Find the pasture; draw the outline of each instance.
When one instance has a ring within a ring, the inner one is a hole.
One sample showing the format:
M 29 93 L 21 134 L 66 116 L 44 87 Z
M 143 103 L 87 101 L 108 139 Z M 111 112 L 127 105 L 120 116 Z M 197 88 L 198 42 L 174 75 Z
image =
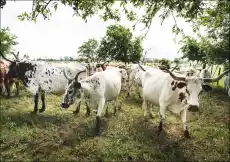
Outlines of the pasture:
M 224 93 L 222 88 L 216 87 L 210 92 L 201 94 L 200 99 L 200 113 L 189 113 L 189 130 L 191 135 L 191 139 L 184 139 L 182 126 L 180 117 L 167 111 L 164 131 L 158 136 L 156 132 L 159 122 L 158 111 L 158 107 L 154 107 L 153 112 L 154 118 L 144 118 L 142 106 L 142 100 L 138 98 L 134 91 L 132 95 L 126 99 L 123 92 L 119 99 L 122 104 L 121 108 L 114 117 L 111 105 L 110 105 L 108 117 L 104 117 L 105 108 L 102 117 L 101 136 L 94 136 L 95 118 L 95 114 L 92 110 L 89 117 L 85 116 L 86 109 L 83 104 L 79 114 L 73 114 L 74 105 L 67 110 L 60 109 L 61 96 L 48 94 L 46 98 L 47 107 L 45 112 L 35 115 L 29 114 L 33 109 L 33 95 L 22 89 L 20 95 L 9 99 L 1 96 L 1 102 L 0 106 L 1 112 L 1 116 L 0 120 L 1 124 L 1 161 L 229 161 L 229 105 L 230 105 L 228 96 Z M 42 105 L 39 99 L 39 107 Z

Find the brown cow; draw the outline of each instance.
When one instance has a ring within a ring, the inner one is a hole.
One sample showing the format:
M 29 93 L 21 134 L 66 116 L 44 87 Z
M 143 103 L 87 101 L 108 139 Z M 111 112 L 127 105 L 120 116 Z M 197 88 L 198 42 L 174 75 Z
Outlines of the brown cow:
M 10 90 L 13 84 L 15 83 L 16 89 L 15 95 L 18 95 L 19 93 L 19 80 L 16 78 L 10 78 L 6 76 L 8 75 L 6 75 L 8 71 L 9 66 L 9 62 L 1 60 L 0 61 L 0 94 L 2 93 L 4 86 L 7 92 L 7 96 L 9 97 L 11 96 L 10 92 L 11 92 Z

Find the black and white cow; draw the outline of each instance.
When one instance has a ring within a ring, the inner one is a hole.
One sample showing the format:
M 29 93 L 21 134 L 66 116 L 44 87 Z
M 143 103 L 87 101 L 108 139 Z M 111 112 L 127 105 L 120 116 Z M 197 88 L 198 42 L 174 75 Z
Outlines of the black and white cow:
M 33 61 L 11 61 L 11 63 L 9 66 L 9 70 L 7 74 L 8 77 L 19 78 L 22 82 L 26 88 L 28 90 L 32 93 L 34 94 L 34 109 L 33 113 L 37 113 L 38 109 L 38 96 L 40 91 L 41 93 L 42 108 L 38 111 L 40 112 L 44 112 L 46 107 L 45 100 L 45 93 L 63 94 L 68 83 L 68 81 L 62 72 L 67 71 L 69 76 L 75 76 L 78 72 L 86 69 L 87 68 L 80 63 L 68 63 L 64 64 L 60 63 L 52 63 Z M 88 74 L 86 73 L 82 73 L 81 75 L 81 79 L 85 78 Z
M 95 73 L 91 76 L 79 81 L 78 78 L 80 73 L 85 72 L 83 71 L 78 73 L 74 79 L 70 79 L 69 82 L 68 86 L 63 97 L 63 102 L 62 100 L 61 107 L 63 108 L 67 108 L 75 102 L 76 99 L 79 103 L 79 101 L 83 101 L 87 103 L 89 106 L 87 110 L 89 115 L 90 111 L 89 108 L 94 109 L 96 109 L 97 113 L 96 118 L 96 131 L 97 135 L 99 133 L 100 125 L 100 117 L 103 110 L 104 106 L 107 101 L 111 101 L 116 100 L 121 90 L 121 79 L 122 77 L 121 70 L 117 69 L 111 69 Z M 66 74 L 67 78 L 70 78 L 67 76 Z M 116 108 L 115 106 L 114 109 Z M 116 111 L 115 109 L 114 112 Z
M 213 88 L 206 84 L 205 83 L 211 82 L 215 82 L 222 78 L 230 69 L 224 72 L 215 78 L 201 78 L 197 76 L 180 76 L 180 77 L 176 75 L 170 71 L 162 67 L 162 70 L 156 69 L 150 69 L 145 72 L 142 83 L 143 87 L 143 107 L 145 110 L 144 115 L 146 116 L 148 111 L 149 113 L 151 109 L 149 105 L 153 104 L 155 105 L 159 105 L 160 109 L 159 111 L 160 117 L 159 132 L 163 131 L 162 130 L 165 118 L 165 111 L 167 107 L 170 110 L 175 113 L 180 113 L 182 118 L 184 133 L 185 137 L 189 137 L 188 127 L 187 122 L 187 111 L 191 111 L 196 112 L 199 108 L 199 101 L 198 96 L 202 91 L 209 91 Z

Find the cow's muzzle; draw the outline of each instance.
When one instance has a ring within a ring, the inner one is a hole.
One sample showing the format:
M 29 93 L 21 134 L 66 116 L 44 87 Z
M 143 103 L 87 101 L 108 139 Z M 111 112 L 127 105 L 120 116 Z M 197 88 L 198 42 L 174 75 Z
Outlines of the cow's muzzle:
M 188 110 L 192 112 L 197 112 L 198 110 L 198 106 L 196 105 L 189 105 Z
M 66 103 L 62 103 L 59 105 L 63 108 L 68 108 L 69 106 L 70 105 Z

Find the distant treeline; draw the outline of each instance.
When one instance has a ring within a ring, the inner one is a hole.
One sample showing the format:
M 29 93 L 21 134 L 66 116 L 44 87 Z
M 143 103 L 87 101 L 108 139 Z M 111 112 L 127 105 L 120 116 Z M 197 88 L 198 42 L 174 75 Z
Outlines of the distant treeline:
M 62 57 L 58 59 L 52 58 L 39 58 L 35 60 L 39 61 L 78 61 L 78 59 L 74 59 L 74 58 L 70 56 L 66 56 L 64 57 L 62 59 Z

